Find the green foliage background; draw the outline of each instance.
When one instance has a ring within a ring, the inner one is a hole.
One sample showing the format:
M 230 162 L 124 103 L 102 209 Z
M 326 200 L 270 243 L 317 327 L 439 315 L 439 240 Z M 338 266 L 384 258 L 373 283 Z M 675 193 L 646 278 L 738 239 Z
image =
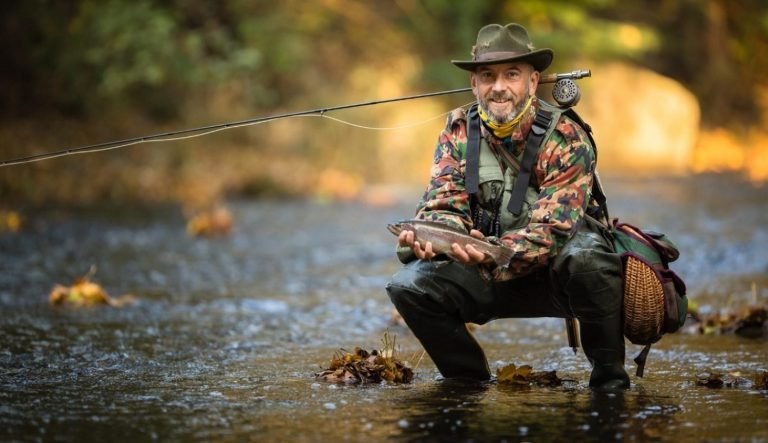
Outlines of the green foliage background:
M 404 73 L 395 79 L 403 94 L 464 87 L 467 74 L 450 66 L 449 59 L 467 58 L 478 28 L 487 23 L 516 21 L 526 26 L 537 46 L 556 49 L 555 69 L 573 69 L 582 60 L 626 60 L 683 82 L 699 98 L 704 126 L 736 128 L 760 124 L 760 98 L 768 88 L 768 3 L 760 0 L 651 0 L 647 1 L 585 0 L 578 1 L 422 0 L 365 1 L 347 0 L 283 0 L 279 2 L 232 0 L 96 0 L 64 1 L 31 0 L 6 2 L 0 20 L 0 110 L 3 138 L 0 153 L 4 159 L 170 128 L 379 98 L 375 85 L 386 81 L 397 61 L 406 56 L 418 61 L 419 70 Z M 131 155 L 101 157 L 101 163 L 64 161 L 56 166 L 37 165 L 0 171 L 0 197 L 12 200 L 77 200 L 137 198 L 134 167 L 141 167 L 148 187 L 168 182 L 146 175 L 182 175 L 190 163 L 211 160 L 178 148 L 162 153 L 147 150 Z M 337 143 L 319 143 L 330 135 L 304 126 L 305 135 L 292 139 L 288 154 L 301 155 L 310 161 L 327 155 L 329 149 L 350 149 Z M 243 159 L 246 145 L 271 155 L 280 150 L 269 141 L 248 135 L 231 135 L 222 145 L 234 147 L 226 154 Z M 80 190 L 66 174 L 73 169 L 78 176 L 89 175 L 91 191 Z M 264 187 L 265 175 L 250 185 L 242 182 L 252 170 L 243 170 L 238 185 L 222 184 L 223 188 Z M 351 165 L 369 165 L 376 160 L 357 153 L 344 158 Z M 91 169 L 97 166 L 108 170 L 103 179 Z M 353 139 L 353 144 L 366 143 L 363 135 Z M 49 186 L 38 180 L 47 175 Z

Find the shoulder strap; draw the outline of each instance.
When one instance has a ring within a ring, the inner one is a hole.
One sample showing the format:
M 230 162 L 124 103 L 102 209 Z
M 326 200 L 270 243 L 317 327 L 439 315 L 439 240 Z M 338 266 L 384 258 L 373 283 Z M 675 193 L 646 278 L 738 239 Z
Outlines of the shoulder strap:
M 530 133 L 528 134 L 521 163 L 520 171 L 514 185 L 507 209 L 514 215 L 519 215 L 523 205 L 527 188 L 530 181 L 531 172 L 536 159 L 539 148 L 543 140 L 552 119 L 553 113 L 540 106 L 537 110 Z
M 468 139 L 467 144 L 465 178 L 465 189 L 469 195 L 477 194 L 479 190 L 479 167 L 480 145 L 480 121 L 477 109 L 478 104 L 474 104 L 469 110 L 467 118 L 467 135 Z

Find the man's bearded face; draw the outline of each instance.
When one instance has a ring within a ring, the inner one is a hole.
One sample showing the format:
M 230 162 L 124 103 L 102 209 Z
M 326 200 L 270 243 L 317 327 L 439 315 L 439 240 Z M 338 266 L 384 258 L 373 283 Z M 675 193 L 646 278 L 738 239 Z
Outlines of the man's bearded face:
M 472 89 L 478 100 L 479 105 L 492 121 L 498 124 L 508 123 L 516 118 L 523 109 L 531 93 L 531 86 L 537 84 L 538 78 L 533 79 L 534 72 L 531 66 L 525 63 L 518 62 L 516 63 L 496 64 L 480 66 L 471 76 Z
M 526 87 L 524 94 L 516 98 L 513 94 L 501 91 L 491 91 L 485 96 L 478 97 L 479 105 L 492 122 L 499 124 L 504 124 L 513 121 L 522 111 L 530 95 L 530 88 Z

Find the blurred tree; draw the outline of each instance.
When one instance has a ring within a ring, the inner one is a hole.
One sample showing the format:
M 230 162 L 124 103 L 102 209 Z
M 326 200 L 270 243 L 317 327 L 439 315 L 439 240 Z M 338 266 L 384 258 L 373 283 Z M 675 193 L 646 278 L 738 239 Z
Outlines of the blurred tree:
M 479 26 L 489 22 L 519 21 L 527 26 L 539 46 L 556 48 L 556 68 L 578 57 L 631 60 L 682 81 L 694 91 L 705 109 L 716 109 L 717 123 L 754 122 L 756 106 L 753 87 L 765 83 L 768 64 L 768 3 L 760 0 L 658 0 L 627 2 L 596 0 L 531 2 L 495 0 L 452 2 L 441 0 L 395 0 L 391 3 L 331 0 L 273 2 L 238 0 L 211 2 L 200 0 L 86 0 L 62 2 L 32 0 L 8 2 L 0 21 L 0 54 L 5 64 L 0 76 L 0 112 L 17 115 L 51 109 L 84 115 L 128 104 L 159 118 L 174 117 L 196 92 L 217 90 L 219 85 L 235 81 L 242 85 L 246 101 L 253 106 L 271 108 L 308 101 L 307 96 L 328 94 L 321 85 L 343 88 L 356 66 L 386 66 L 388 61 L 407 50 L 422 59 L 423 73 L 412 81 L 417 89 L 455 87 L 466 82 L 462 72 L 450 69 L 449 59 L 465 57 Z

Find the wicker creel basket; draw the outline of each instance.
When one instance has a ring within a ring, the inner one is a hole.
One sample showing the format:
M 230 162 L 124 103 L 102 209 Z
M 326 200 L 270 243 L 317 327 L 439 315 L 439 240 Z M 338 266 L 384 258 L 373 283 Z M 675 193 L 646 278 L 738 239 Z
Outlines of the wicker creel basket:
M 624 336 L 633 343 L 643 345 L 654 343 L 660 339 L 662 335 L 664 316 L 664 294 L 662 286 L 655 272 L 645 263 L 633 256 L 627 256 L 624 268 L 625 275 L 624 282 Z

